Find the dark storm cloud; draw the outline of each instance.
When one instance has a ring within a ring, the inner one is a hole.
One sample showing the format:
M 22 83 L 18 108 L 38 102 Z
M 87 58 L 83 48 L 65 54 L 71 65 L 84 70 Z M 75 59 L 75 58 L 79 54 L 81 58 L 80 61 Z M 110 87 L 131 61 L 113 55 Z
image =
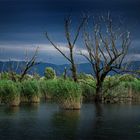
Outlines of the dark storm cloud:
M 52 23 L 55 21 L 59 20 L 59 18 L 64 16 L 65 15 L 70 13 L 74 14 L 78 14 L 82 12 L 92 12 L 96 15 L 96 12 L 102 13 L 100 12 L 105 12 L 111 11 L 115 13 L 122 13 L 128 17 L 134 19 L 134 18 L 139 19 L 140 15 L 140 4 L 139 0 L 0 0 L 0 15 L 1 23 L 15 23 L 15 22 L 24 24 L 25 23 L 34 23 L 34 25 L 37 25 L 43 21 L 43 23 L 47 22 L 48 23 Z M 55 19 L 52 18 L 55 17 Z
M 12 15 L 13 13 L 17 15 L 21 14 L 22 13 L 26 15 L 26 13 L 32 13 L 36 14 L 45 13 L 51 12 L 51 14 L 54 13 L 66 13 L 73 12 L 78 13 L 82 11 L 98 11 L 109 10 L 127 12 L 132 15 L 140 10 L 139 8 L 140 4 L 139 0 L 1 0 L 0 3 L 1 4 L 0 11 L 6 13 L 4 14 L 8 13 Z M 133 15 L 135 15 L 135 16 L 139 15 L 138 13 Z
M 139 30 L 140 24 L 140 0 L 0 0 L 0 47 L 4 45 L 11 45 L 13 47 L 18 45 L 22 47 L 22 44 L 29 44 L 27 45 L 36 44 L 47 44 L 47 42 L 44 34 L 46 30 L 51 34 L 56 41 L 61 42 L 65 42 L 62 38 L 63 32 L 62 33 L 63 27 L 63 21 L 64 17 L 70 14 L 74 17 L 80 17 L 81 12 L 87 12 L 95 14 L 93 15 L 106 13 L 110 11 L 113 17 L 117 20 L 119 16 L 124 20 L 125 25 L 131 30 L 133 38 L 135 39 L 135 42 L 139 42 L 140 38 Z M 8 55 L 11 53 L 9 51 Z

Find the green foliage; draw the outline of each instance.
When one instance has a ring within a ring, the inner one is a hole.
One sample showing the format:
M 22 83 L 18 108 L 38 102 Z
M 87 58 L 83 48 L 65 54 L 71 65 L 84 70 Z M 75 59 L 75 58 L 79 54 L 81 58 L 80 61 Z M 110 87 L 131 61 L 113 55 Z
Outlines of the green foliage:
M 95 80 L 80 80 L 80 84 L 82 91 L 82 95 L 86 98 L 88 99 L 93 97 L 95 94 L 95 90 L 96 84 Z
M 3 80 L 11 80 L 17 82 L 19 81 L 20 75 L 15 73 L 16 72 L 4 72 L 0 73 L 0 79 Z
M 89 100 L 90 100 L 91 97 L 92 99 L 95 94 L 95 90 L 96 84 L 94 77 L 92 75 L 83 73 L 80 73 L 78 76 L 78 80 L 79 78 L 78 82 L 79 81 L 82 92 L 83 97 Z
M 136 79 L 136 80 L 131 82 L 131 87 L 133 91 L 134 92 L 138 94 L 140 94 L 140 80 Z
M 45 84 L 46 84 L 46 92 L 52 95 L 56 100 L 62 102 L 60 101 L 66 100 L 79 101 L 81 100 L 82 92 L 81 88 L 80 88 L 79 84 L 69 80 L 57 79 L 53 79 L 55 80 L 47 80 Z
M 104 94 L 104 96 L 118 97 L 126 97 L 128 94 L 130 85 L 129 84 L 129 83 L 124 82 L 120 82 L 120 83 L 114 86 L 113 87 L 113 88 L 108 89 Z
M 128 82 L 133 81 L 136 79 L 134 76 L 133 76 L 129 74 L 124 74 L 120 76 L 119 79 L 121 81 L 130 81 Z
M 38 75 L 34 76 L 26 75 L 24 80 L 20 84 L 18 81 L 14 82 L 12 80 L 8 80 L 6 79 L 10 79 L 9 73 L 1 73 L 0 78 L 4 80 L 0 80 L 0 102 L 7 103 L 8 103 L 21 95 L 21 97 L 25 97 L 27 100 L 31 101 L 31 98 L 33 101 L 33 97 L 35 97 L 39 98 L 42 94 L 51 98 L 53 98 L 60 102 L 66 101 L 66 103 L 73 101 L 73 103 L 76 102 L 80 101 L 82 96 L 86 98 L 87 99 L 93 99 L 95 92 L 96 82 L 94 78 L 90 75 L 82 74 L 80 74 L 78 79 L 78 83 L 72 82 L 74 81 L 69 79 L 71 78 L 67 78 L 65 81 L 63 78 L 57 78 L 53 79 L 56 76 L 49 76 L 48 80 L 39 77 Z M 106 97 L 128 97 L 128 94 L 132 93 L 134 98 L 135 98 L 139 97 L 140 93 L 140 80 L 130 75 L 126 74 L 123 75 L 107 76 L 104 81 L 103 86 L 103 96 Z M 18 75 L 16 75 L 18 80 Z M 52 80 L 50 77 L 53 77 Z
M 9 80 L 9 74 L 7 72 L 3 72 L 1 73 L 0 74 L 0 79 L 3 80 Z
M 132 90 L 132 92 L 133 96 L 136 92 L 137 94 L 140 93 L 140 80 L 137 79 L 130 75 L 128 75 L 128 78 L 126 75 L 122 75 L 122 76 L 119 77 L 118 75 L 118 77 L 114 76 L 107 78 L 104 83 L 104 89 L 108 89 L 104 94 L 104 96 L 120 97 L 127 97 L 129 93 L 130 90 Z
M 23 79 L 23 81 L 26 80 L 32 80 L 33 78 L 33 76 L 28 74 L 26 74 Z
M 0 97 L 2 102 L 7 103 L 8 103 L 15 99 L 15 98 L 20 96 L 20 92 L 21 88 L 20 90 L 20 84 L 18 83 L 16 83 L 10 80 L 1 80 L 0 83 Z
M 36 73 L 33 75 L 33 79 L 38 80 L 40 79 L 40 75 Z
M 34 80 L 26 80 L 28 81 L 23 81 L 21 84 L 21 90 L 22 88 L 21 95 L 21 96 L 28 97 L 26 98 L 30 99 L 35 96 L 40 97 L 40 92 L 39 85 L 38 81 Z
M 119 85 L 120 82 L 119 77 L 120 76 L 116 75 L 114 76 L 107 76 L 104 81 L 103 86 L 103 92 L 108 92 L 108 90 L 114 90 L 112 89 Z
M 40 80 L 40 91 L 43 95 L 47 96 L 46 95 L 50 96 L 54 96 L 52 95 L 54 94 L 56 89 L 57 89 L 57 80 L 55 79 L 53 80 Z
M 78 75 L 78 79 L 87 80 L 94 80 L 94 77 L 90 74 L 81 73 L 79 74 Z
M 56 86 L 57 88 L 55 89 L 57 89 L 54 95 L 54 96 L 56 100 L 59 104 L 60 107 L 64 109 L 80 109 L 81 107 L 82 95 L 82 91 L 79 84 L 72 81 L 59 79 L 57 82 L 57 86 Z
M 57 99 L 61 101 L 62 100 L 66 100 L 79 101 L 81 100 L 82 92 L 81 88 L 80 88 L 79 84 L 72 81 L 66 80 L 61 80 L 61 79 L 57 81 L 56 89 L 57 89 L 55 92 L 54 96 L 58 98 Z
M 56 76 L 55 72 L 51 67 L 47 67 L 45 70 L 45 73 L 44 74 L 46 79 L 54 79 Z

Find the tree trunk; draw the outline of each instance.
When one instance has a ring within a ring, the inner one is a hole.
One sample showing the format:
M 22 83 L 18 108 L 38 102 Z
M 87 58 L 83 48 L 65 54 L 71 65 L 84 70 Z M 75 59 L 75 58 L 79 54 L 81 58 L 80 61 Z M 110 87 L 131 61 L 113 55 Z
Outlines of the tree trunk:
M 75 64 L 72 64 L 72 76 L 74 81 L 77 82 L 77 75 L 76 68 Z
M 70 54 L 71 62 L 71 68 L 72 76 L 74 81 L 77 82 L 77 70 L 74 62 L 73 53 L 73 48 L 71 46 L 70 50 Z
M 100 102 L 101 101 L 102 91 L 102 82 L 97 82 L 96 87 L 96 93 L 95 98 L 95 102 Z
M 65 66 L 64 73 L 64 80 L 66 80 L 67 76 L 67 70 Z

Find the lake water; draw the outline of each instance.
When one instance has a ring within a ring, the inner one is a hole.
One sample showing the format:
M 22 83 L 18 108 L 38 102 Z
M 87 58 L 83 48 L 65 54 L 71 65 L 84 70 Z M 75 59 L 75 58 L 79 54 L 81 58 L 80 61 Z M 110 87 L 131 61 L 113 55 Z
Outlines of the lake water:
M 103 105 L 104 104 L 96 105 L 92 103 L 84 103 L 80 111 L 65 111 L 58 108 L 57 104 L 51 103 L 41 103 L 38 105 L 23 105 L 18 108 L 11 108 L 0 106 L 0 140 L 140 140 L 140 105 L 114 105 L 109 104 Z

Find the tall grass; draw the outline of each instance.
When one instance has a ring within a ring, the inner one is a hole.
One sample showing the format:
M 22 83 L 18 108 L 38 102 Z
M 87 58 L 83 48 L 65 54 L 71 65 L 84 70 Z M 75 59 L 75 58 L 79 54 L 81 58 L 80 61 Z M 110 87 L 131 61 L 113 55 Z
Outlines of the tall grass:
M 1 80 L 0 83 L 0 94 L 1 102 L 4 103 L 11 105 L 18 105 L 20 101 L 19 102 L 20 93 L 21 89 L 20 91 L 20 87 L 19 83 L 16 83 L 12 81 L 8 80 Z
M 27 102 L 25 101 L 29 102 L 27 101 L 32 102 L 39 102 L 40 100 L 40 92 L 39 85 L 38 81 L 34 80 L 26 80 L 28 81 L 23 81 L 21 85 L 21 90 L 22 88 L 21 94 L 21 98 L 24 103 L 24 101 Z
M 61 79 L 57 81 L 57 84 L 54 96 L 55 96 L 60 105 L 61 108 L 66 109 L 80 109 L 81 107 L 82 91 L 79 84 L 69 80 L 61 80 Z
M 78 80 L 80 82 L 76 83 L 69 79 L 65 80 L 60 78 L 50 79 L 48 80 L 44 79 L 34 80 L 36 79 L 31 79 L 25 80 L 20 83 L 18 82 L 14 82 L 10 80 L 7 80 L 7 74 L 3 74 L 3 80 L 0 80 L 0 103 L 3 103 L 13 105 L 18 105 L 20 101 L 19 98 L 21 99 L 21 102 L 39 102 L 40 100 L 41 94 L 46 98 L 52 98 L 56 100 L 62 107 L 73 108 L 76 106 L 80 107 L 79 103 L 81 103 L 81 101 L 82 97 L 83 97 L 89 100 L 89 99 L 93 100 L 95 93 L 96 82 L 94 78 L 90 76 L 82 78 Z M 140 98 L 140 79 L 134 77 L 130 75 L 124 75 L 120 75 L 110 76 L 106 77 L 106 78 L 103 84 L 103 97 L 112 98 L 116 97 L 120 98 L 124 97 L 128 97 L 131 92 L 133 98 Z
M 85 79 L 87 80 L 80 80 L 80 84 L 79 82 L 82 92 L 82 96 L 83 94 L 84 99 L 89 100 L 93 100 L 95 94 L 95 90 L 96 84 L 95 80 L 89 80 Z
M 41 87 L 41 91 L 50 95 L 59 103 L 60 107 L 67 109 L 79 109 L 81 104 L 82 95 L 82 91 L 79 84 L 69 80 L 57 79 L 53 79 L 55 80 L 48 80 L 45 82 L 45 86 Z
M 57 87 L 56 85 L 57 90 L 56 91 L 55 96 L 61 99 L 61 98 L 65 99 L 69 99 L 76 100 L 78 101 L 81 100 L 82 91 L 79 85 L 79 84 L 76 83 L 72 81 L 68 80 L 58 80 Z
M 57 92 L 57 80 L 40 80 L 40 84 L 39 82 L 40 87 L 40 91 L 41 93 L 46 99 L 53 98 L 53 95 L 54 97 L 56 90 Z
M 127 74 L 120 76 L 114 78 L 114 76 L 110 78 L 112 79 L 110 80 L 106 80 L 104 83 L 104 88 L 109 89 L 105 92 L 104 96 L 120 97 L 128 97 L 128 95 L 131 91 L 132 96 L 136 94 L 138 95 L 136 96 L 140 96 L 140 80 L 130 75 L 125 75 Z M 112 88 L 111 86 L 112 84 Z

